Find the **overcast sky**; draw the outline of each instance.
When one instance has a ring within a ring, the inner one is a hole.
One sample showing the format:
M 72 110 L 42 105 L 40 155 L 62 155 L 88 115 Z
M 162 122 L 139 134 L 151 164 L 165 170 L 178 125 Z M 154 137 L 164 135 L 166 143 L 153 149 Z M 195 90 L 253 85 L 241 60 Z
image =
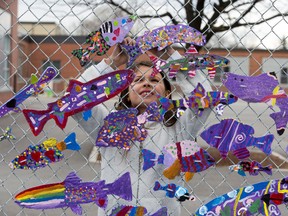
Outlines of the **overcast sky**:
M 93 12 L 93 8 L 68 5 L 65 1 L 61 0 L 57 1 L 53 0 L 19 0 L 19 5 L 18 16 L 20 21 L 36 21 L 43 22 L 52 21 L 61 24 L 62 28 L 65 28 L 68 34 L 73 34 L 81 21 L 92 17 L 100 23 L 108 18 L 106 13 L 97 14 Z M 288 37 L 288 18 L 281 17 L 267 23 L 251 28 L 248 27 L 244 28 L 237 28 L 225 33 L 225 35 L 219 39 L 214 37 L 213 41 L 220 41 L 220 45 L 223 46 L 227 45 L 231 46 L 231 43 L 242 44 L 246 47 L 250 48 L 252 47 L 274 49 L 280 46 L 281 40 Z M 156 1 L 146 0 L 142 7 L 147 10 L 148 7 L 153 8 L 159 7 L 162 11 L 169 7 L 171 11 L 171 6 L 166 4 L 162 6 L 163 2 L 167 4 L 167 1 Z M 287 1 L 285 4 L 282 0 L 277 0 L 278 5 L 283 2 L 283 7 L 287 8 Z M 138 21 L 138 25 L 134 26 L 132 30 L 138 27 L 142 24 Z M 267 11 L 263 11 L 264 15 L 268 12 Z M 158 26 L 164 25 L 159 22 Z M 80 1 L 85 4 L 85 0 Z M 270 0 L 271 2 L 275 2 L 275 0 Z M 177 15 L 181 16 L 181 12 Z M 165 24 L 165 20 L 161 23 Z M 79 1 L 75 1 L 73 2 L 78 2 L 79 6 Z M 151 23 L 155 24 L 155 22 L 149 22 Z M 101 12 L 101 7 L 99 9 Z

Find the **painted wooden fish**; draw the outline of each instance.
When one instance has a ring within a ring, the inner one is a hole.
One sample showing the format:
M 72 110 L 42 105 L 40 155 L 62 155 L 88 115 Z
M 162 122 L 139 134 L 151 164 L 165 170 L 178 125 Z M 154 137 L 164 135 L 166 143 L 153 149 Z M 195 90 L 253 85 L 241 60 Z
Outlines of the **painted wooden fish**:
M 80 150 L 80 146 L 76 141 L 76 137 L 75 133 L 72 133 L 66 137 L 64 141 L 58 142 L 55 138 L 51 138 L 38 145 L 31 145 L 14 159 L 9 165 L 13 169 L 23 169 L 27 170 L 28 169 L 35 170 L 38 168 L 42 168 L 47 166 L 48 164 L 60 161 L 64 158 L 62 151 L 67 149 L 75 151 Z
M 157 164 L 164 164 L 167 168 L 163 171 L 163 175 L 169 179 L 173 179 L 181 173 L 179 172 L 185 172 L 185 180 L 188 181 L 193 177 L 194 173 L 203 171 L 207 169 L 211 166 L 215 164 L 215 160 L 210 156 L 208 152 L 199 147 L 197 143 L 193 141 L 189 140 L 184 140 L 184 141 L 168 144 L 162 150 L 163 154 L 157 156 L 156 154 L 151 151 L 147 149 L 143 149 L 142 152 L 144 160 L 143 165 L 143 169 L 144 171 L 149 169 Z
M 190 108 L 194 110 L 196 115 L 201 116 L 204 110 L 205 109 L 209 108 L 218 107 L 217 111 L 218 115 L 222 115 L 224 107 L 224 106 L 221 105 L 229 105 L 233 103 L 237 102 L 238 98 L 232 94 L 230 94 L 226 92 L 214 91 L 206 92 L 205 88 L 199 82 L 195 89 L 191 92 L 191 96 L 187 98 L 180 99 L 176 100 L 172 100 L 164 97 L 159 97 L 159 100 L 161 104 L 160 112 L 162 116 L 163 115 L 169 110 L 177 108 L 178 117 L 183 114 L 184 111 L 188 108 Z
M 86 40 L 86 44 L 90 46 L 84 49 L 83 48 L 74 50 L 72 52 L 73 55 L 78 58 L 82 67 L 86 65 L 90 60 L 91 54 L 95 53 L 100 56 L 104 55 L 111 47 L 117 43 L 121 43 L 129 32 L 133 26 L 137 16 L 133 15 L 125 17 L 117 18 L 113 20 L 103 23 L 98 30 L 92 32 L 87 36 Z
M 206 41 L 205 37 L 202 33 L 195 29 L 189 26 L 181 24 L 171 25 L 165 26 L 148 31 L 144 33 L 144 35 L 137 37 L 135 46 L 129 45 L 121 45 L 123 50 L 124 50 L 128 53 L 129 59 L 127 65 L 130 66 L 135 61 L 137 57 L 145 52 L 154 48 L 158 48 L 159 51 L 170 45 L 174 43 L 186 43 L 201 46 L 205 45 Z
M 233 216 L 243 215 L 248 216 L 258 215 L 273 216 L 277 216 L 281 215 L 281 212 L 277 205 L 288 204 L 288 177 L 283 178 L 285 179 L 273 180 L 259 183 L 234 190 L 228 193 L 216 198 L 204 205 L 199 208 L 193 216 L 206 216 L 210 215 Z
M 288 97 L 284 90 L 280 86 L 275 72 L 271 72 L 265 73 L 257 76 L 247 76 L 239 75 L 232 73 L 227 73 L 223 79 L 223 83 L 227 89 L 241 99 L 247 102 L 258 103 L 263 102 L 268 103 L 271 107 L 276 105 L 281 110 L 278 112 L 274 112 L 269 116 L 275 121 L 277 132 L 280 136 L 283 134 L 287 125 L 288 119 Z
M 73 115 L 80 112 L 89 110 L 95 106 L 106 101 L 120 93 L 123 90 L 128 87 L 133 80 L 134 76 L 133 70 L 118 70 L 91 80 L 85 83 L 75 80 L 70 80 L 67 90 L 67 94 L 61 98 L 54 102 L 48 104 L 48 109 L 44 110 L 34 110 L 26 109 L 22 111 L 34 135 L 37 136 L 42 130 L 44 126 L 49 119 L 53 118 L 58 126 L 62 129 L 65 128 L 69 116 Z
M 147 214 L 147 210 L 145 207 L 141 206 L 136 206 L 120 205 L 122 206 L 115 207 L 112 211 L 110 215 L 111 216 L 166 216 L 168 215 L 166 207 L 163 207 L 153 214 Z
M 47 67 L 46 69 L 40 77 L 39 80 L 36 75 L 32 74 L 31 79 L 31 84 L 25 87 L 20 91 L 15 94 L 11 99 L 2 105 L 0 107 L 0 118 L 6 114 L 11 111 L 17 112 L 21 112 L 21 108 L 19 106 L 21 103 L 34 94 L 36 94 L 40 93 L 43 89 L 51 80 L 57 76 L 58 72 L 52 67 Z
M 246 176 L 245 172 L 248 172 L 250 175 L 255 176 L 259 174 L 259 172 L 264 172 L 269 175 L 272 175 L 272 165 L 269 165 L 265 167 L 262 167 L 262 165 L 256 161 L 251 161 L 253 162 L 247 161 L 240 161 L 238 164 L 229 166 L 229 170 L 233 171 L 237 171 L 239 175 L 244 176 Z
M 163 119 L 159 112 L 157 102 L 152 102 L 147 108 L 145 112 L 137 116 L 138 112 L 137 108 L 131 108 L 117 111 L 113 112 L 106 116 L 104 120 L 104 124 L 100 130 L 97 137 L 96 142 L 96 146 L 101 147 L 119 147 L 128 150 L 131 148 L 130 143 L 132 141 L 138 141 L 140 142 L 146 139 L 148 133 L 144 126 L 147 120 L 150 121 L 162 121 Z
M 258 148 L 262 151 L 268 155 L 272 154 L 271 145 L 274 139 L 274 135 L 270 134 L 260 137 L 253 137 L 254 129 L 250 125 L 246 125 L 239 122 L 233 119 L 225 119 L 218 123 L 211 126 L 201 133 L 200 135 L 209 145 L 218 149 L 222 157 L 226 158 L 229 151 L 232 151 L 235 156 L 239 159 L 243 159 L 249 157 L 250 155 L 249 151 L 248 151 L 247 147 L 254 146 Z

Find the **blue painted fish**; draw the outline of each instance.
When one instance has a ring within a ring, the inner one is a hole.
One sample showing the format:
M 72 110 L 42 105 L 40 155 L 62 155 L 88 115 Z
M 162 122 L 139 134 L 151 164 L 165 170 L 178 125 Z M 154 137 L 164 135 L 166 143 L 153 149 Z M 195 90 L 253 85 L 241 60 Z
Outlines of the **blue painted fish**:
M 117 18 L 113 20 L 103 23 L 97 31 L 94 31 L 89 34 L 86 39 L 86 44 L 90 44 L 90 46 L 84 49 L 77 49 L 72 51 L 72 54 L 78 58 L 82 67 L 86 65 L 86 63 L 90 61 L 91 54 L 95 53 L 100 56 L 104 55 L 111 47 L 117 43 L 121 43 L 129 32 L 133 26 L 137 16 L 133 15 L 125 17 Z
M 191 46 L 187 51 L 184 58 L 182 58 L 174 60 L 166 61 L 151 55 L 149 56 L 154 65 L 153 71 L 151 75 L 152 77 L 156 75 L 158 73 L 167 69 L 169 69 L 168 74 L 169 78 L 174 78 L 178 72 L 183 71 L 187 71 L 190 78 L 194 78 L 196 75 L 196 71 L 199 70 L 204 69 L 208 70 L 209 78 L 214 79 L 216 72 L 216 68 L 219 67 L 224 67 L 228 66 L 229 62 L 229 60 L 223 57 L 217 55 L 209 54 L 198 54 L 197 51 L 191 55 L 191 49 L 196 50 L 193 46 Z
M 18 112 L 22 111 L 21 110 L 19 106 L 21 103 L 34 94 L 36 94 L 40 93 L 43 89 L 52 79 L 56 77 L 58 73 L 57 72 L 53 67 L 47 67 L 46 69 L 40 77 L 39 80 L 36 75 L 32 74 L 31 79 L 31 84 L 27 86 L 20 91 L 15 94 L 11 99 L 2 105 L 0 107 L 0 118 L 6 114 L 11 111 Z
M 178 112 L 178 116 L 182 115 L 184 111 L 188 108 L 190 108 L 194 110 L 196 115 L 201 116 L 204 110 L 205 109 L 215 107 L 217 108 L 217 113 L 218 115 L 222 115 L 224 107 L 223 105 L 229 105 L 233 103 L 237 102 L 238 98 L 232 94 L 230 94 L 226 92 L 214 91 L 206 92 L 205 88 L 199 83 L 198 84 L 195 89 L 191 92 L 191 96 L 187 98 L 180 99 L 176 100 L 172 100 L 164 97 L 159 97 L 159 99 L 161 106 L 160 111 L 161 115 L 163 115 L 169 110 L 177 108 L 178 109 L 177 114 Z
M 82 215 L 82 208 L 79 204 L 84 204 L 92 202 L 99 206 L 101 208 L 106 208 L 108 204 L 108 194 L 115 195 L 125 200 L 130 201 L 132 200 L 132 192 L 130 176 L 128 172 L 124 174 L 112 183 L 106 184 L 105 179 L 98 182 L 84 182 L 77 176 L 75 172 L 71 172 L 66 178 L 63 182 L 50 184 L 42 185 L 36 187 L 30 188 L 20 193 L 15 196 L 15 201 L 19 206 L 32 209 L 43 209 L 64 208 L 69 207 L 74 213 L 78 215 Z
M 117 95 L 123 90 L 128 87 L 131 82 L 132 82 L 135 75 L 133 70 L 119 70 L 101 76 L 91 80 L 89 82 L 83 83 L 77 80 L 70 80 L 67 90 L 67 94 L 56 101 L 48 104 L 48 109 L 44 110 L 36 110 L 24 109 L 23 113 L 34 135 L 37 136 L 41 132 L 48 120 L 52 118 L 54 119 L 58 127 L 62 129 L 66 126 L 69 116 L 73 115 L 80 112 L 89 110 L 95 106 Z
M 123 50 L 124 50 L 128 53 L 129 59 L 127 65 L 129 66 L 135 61 L 137 57 L 145 52 L 154 48 L 158 48 L 159 51 L 170 45 L 174 43 L 185 43 L 197 45 L 202 47 L 206 42 L 206 38 L 202 33 L 195 29 L 189 26 L 181 24 L 176 25 L 172 25 L 160 27 L 144 33 L 144 35 L 137 37 L 135 46 L 129 45 L 121 45 Z
M 277 180 L 273 180 L 259 183 L 241 188 L 230 192 L 214 199 L 206 204 L 200 207 L 193 216 L 206 216 L 210 215 L 233 216 L 238 216 L 242 215 L 249 216 L 258 215 L 273 216 L 277 216 L 281 215 L 281 212 L 277 205 L 286 204 L 287 206 L 288 200 L 288 177 L 285 178 Z
M 275 121 L 277 132 L 280 136 L 283 134 L 287 125 L 288 119 L 288 97 L 284 90 L 280 86 L 275 72 L 270 72 L 268 73 L 264 73 L 260 75 L 256 76 L 244 76 L 231 73 L 226 73 L 223 79 L 223 83 L 229 91 L 237 96 L 241 99 L 247 102 L 258 103 L 264 102 L 269 104 L 271 108 L 276 105 L 281 110 L 278 112 L 273 111 L 269 116 Z
M 12 129 L 9 127 L 7 127 L 2 135 L 0 135 L 0 142 L 4 140 L 5 139 L 12 140 L 16 140 L 16 137 L 11 133 Z
M 247 161 L 240 161 L 238 164 L 229 166 L 229 170 L 233 171 L 237 171 L 239 175 L 244 176 L 246 176 L 245 172 L 249 172 L 250 175 L 255 176 L 259 174 L 259 172 L 264 172 L 269 175 L 272 175 L 272 165 L 269 165 L 265 167 L 262 167 L 262 165 L 256 161 L 251 161 L 253 162 Z
M 185 180 L 187 181 L 191 180 L 195 172 L 200 172 L 207 169 L 211 166 L 215 164 L 215 160 L 210 156 L 208 152 L 199 147 L 197 143 L 193 141 L 189 140 L 183 140 L 183 141 L 165 145 L 162 150 L 163 154 L 157 156 L 155 153 L 147 149 L 143 149 L 142 152 L 144 160 L 143 165 L 143 169 L 144 171 L 149 169 L 157 164 L 164 164 L 167 168 L 163 172 L 164 176 L 169 179 L 173 179 L 181 173 L 179 172 L 185 172 Z
M 37 168 L 41 168 L 45 167 L 50 163 L 58 162 L 64 158 L 62 151 L 67 149 L 75 151 L 80 150 L 80 146 L 76 141 L 76 137 L 75 133 L 72 133 L 66 137 L 64 141 L 58 142 L 55 138 L 51 138 L 38 145 L 31 145 L 13 160 L 9 164 L 10 168 L 15 169 L 23 169 L 28 170 L 26 169 L 36 170 Z
M 232 151 L 235 156 L 239 159 L 243 159 L 249 157 L 250 155 L 249 151 L 248 151 L 247 147 L 254 146 L 258 148 L 262 151 L 268 155 L 272 154 L 271 145 L 274 139 L 274 134 L 269 134 L 262 137 L 257 138 L 253 137 L 254 130 L 251 126 L 240 123 L 233 119 L 224 119 L 219 123 L 211 126 L 200 134 L 200 135 L 209 145 L 218 149 L 222 157 L 225 159 L 229 151 Z
M 127 206 L 122 205 L 117 207 L 113 209 L 110 215 L 111 216 L 145 216 L 167 216 L 167 208 L 165 207 L 163 207 L 153 214 L 149 214 L 147 215 L 147 210 L 145 207 L 141 206 L 131 206 L 125 205 Z
M 179 202 L 182 202 L 186 200 L 195 201 L 195 197 L 190 195 L 187 189 L 181 186 L 177 185 L 173 183 L 168 184 L 164 186 L 163 186 L 157 181 L 156 180 L 153 190 L 156 191 L 162 190 L 166 191 L 166 197 L 173 198 L 175 197 Z

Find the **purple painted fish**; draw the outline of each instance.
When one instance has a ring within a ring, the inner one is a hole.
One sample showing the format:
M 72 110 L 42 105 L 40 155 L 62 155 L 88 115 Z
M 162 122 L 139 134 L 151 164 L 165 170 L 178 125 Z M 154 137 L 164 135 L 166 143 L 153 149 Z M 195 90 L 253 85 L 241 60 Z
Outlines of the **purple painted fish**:
M 159 112 L 157 102 L 153 102 L 148 106 L 147 111 L 137 116 L 138 112 L 137 108 L 131 108 L 117 111 L 113 112 L 106 116 L 104 120 L 104 124 L 100 130 L 97 137 L 96 142 L 96 146 L 103 147 L 119 147 L 128 150 L 131 148 L 130 143 L 132 141 L 137 141 L 141 142 L 141 141 L 145 140 L 148 134 L 146 128 L 145 130 L 144 125 L 148 119 L 148 121 L 162 121 L 163 119 Z
M 259 174 L 259 172 L 264 172 L 269 175 L 272 175 L 272 165 L 269 165 L 265 167 L 262 167 L 262 165 L 256 161 L 251 161 L 253 162 L 247 161 L 240 161 L 238 164 L 229 166 L 229 170 L 233 171 L 237 171 L 239 175 L 244 176 L 246 176 L 245 172 L 249 172 L 250 175 L 255 176 Z
M 164 186 L 163 186 L 157 181 L 156 180 L 153 190 L 156 191 L 162 190 L 166 191 L 166 197 L 173 198 L 175 197 L 179 202 L 182 202 L 186 200 L 194 201 L 196 200 L 194 196 L 190 195 L 187 189 L 181 186 L 177 185 L 173 183 L 168 184 Z
M 258 76 L 244 76 L 231 73 L 227 73 L 223 79 L 223 83 L 227 89 L 241 99 L 247 102 L 251 102 L 256 103 L 265 102 L 272 106 L 277 105 L 281 111 L 270 114 L 270 117 L 275 121 L 277 132 L 280 136 L 283 134 L 287 125 L 288 119 L 288 97 L 284 90 L 280 86 L 275 72 L 271 72 L 269 73 L 265 73 Z
M 283 204 L 287 205 L 288 201 L 288 177 L 282 179 L 263 182 L 233 190 L 214 199 L 199 208 L 193 216 L 206 216 L 210 215 L 225 216 L 245 216 L 263 215 L 268 216 L 280 216 L 281 212 L 277 205 Z
M 32 74 L 31 79 L 31 84 L 27 86 L 19 92 L 7 102 L 0 106 L 0 118 L 6 114 L 11 111 L 18 112 L 22 111 L 21 110 L 19 106 L 21 103 L 34 94 L 36 94 L 40 93 L 43 89 L 51 80 L 57 76 L 58 72 L 52 67 L 47 67 L 46 69 L 40 77 L 39 80 L 36 75 Z
M 237 102 L 238 98 L 235 96 L 226 92 L 214 91 L 206 92 L 205 88 L 201 85 L 199 82 L 195 89 L 191 92 L 191 96 L 189 96 L 186 100 L 185 98 L 176 100 L 172 100 L 164 97 L 159 97 L 159 100 L 162 106 L 161 107 L 160 111 L 161 115 L 163 115 L 169 110 L 177 108 L 178 109 L 177 113 L 178 117 L 183 114 L 184 111 L 188 108 L 190 108 L 194 110 L 196 115 L 201 116 L 204 109 L 208 108 L 217 107 L 217 113 L 218 115 L 222 115 L 224 107 L 224 106 L 221 105 L 228 105 Z
M 108 203 L 108 194 L 115 195 L 123 199 L 128 201 L 132 201 L 132 192 L 130 176 L 128 172 L 124 174 L 112 183 L 106 184 L 104 179 L 98 182 L 84 182 L 77 176 L 75 172 L 71 172 L 66 178 L 63 182 L 43 185 L 31 188 L 28 189 L 20 193 L 15 196 L 15 201 L 19 206 L 32 209 L 45 209 L 62 208 L 69 207 L 75 214 L 82 215 L 82 207 L 79 205 L 88 203 L 93 202 L 97 205 L 102 208 L 106 208 Z
M 229 62 L 229 60 L 223 57 L 217 55 L 209 54 L 199 54 L 187 55 L 187 52 L 185 57 L 180 59 L 167 61 L 163 60 L 151 55 L 149 56 L 154 65 L 153 72 L 150 76 L 154 76 L 158 73 L 167 69 L 169 69 L 168 74 L 169 78 L 175 78 L 177 73 L 181 71 L 188 71 L 188 76 L 193 79 L 196 75 L 196 70 L 207 69 L 210 79 L 214 79 L 216 72 L 216 68 L 219 67 L 223 67 L 228 66 Z M 190 50 L 187 51 L 190 53 Z
M 253 137 L 254 130 L 251 126 L 240 123 L 233 119 L 224 119 L 219 123 L 211 126 L 200 134 L 200 135 L 209 145 L 218 149 L 222 157 L 226 158 L 229 151 L 233 151 L 233 154 L 239 159 L 249 158 L 250 154 L 246 147 L 255 146 L 268 155 L 272 154 L 271 145 L 274 138 L 274 134 L 269 134 L 262 137 L 257 138 Z
M 86 64 L 90 59 L 91 54 L 95 53 L 100 56 L 104 55 L 111 47 L 117 43 L 121 43 L 129 32 L 133 26 L 137 16 L 134 15 L 130 16 L 124 17 L 113 19 L 115 20 L 108 21 L 102 24 L 100 28 L 96 31 L 91 32 L 86 39 L 86 44 L 90 44 L 89 48 L 83 49 L 77 49 L 72 51 L 72 54 L 78 58 L 82 67 L 86 65 Z
M 206 38 L 202 33 L 195 29 L 189 26 L 181 24 L 173 25 L 161 27 L 150 31 L 145 32 L 144 35 L 137 37 L 135 46 L 127 45 L 121 45 L 123 49 L 127 52 L 129 57 L 129 61 L 127 65 L 130 66 L 136 59 L 140 55 L 153 48 L 158 48 L 159 51 L 170 45 L 174 43 L 185 43 L 197 45 L 202 47 L 206 42 Z
M 147 210 L 145 207 L 141 206 L 131 206 L 125 205 L 127 206 L 122 205 L 117 207 L 113 209 L 110 215 L 111 216 L 144 216 L 147 214 Z M 149 214 L 146 216 L 167 216 L 167 209 L 166 207 L 162 207 L 162 208 L 158 210 L 158 211 L 153 214 Z
M 31 145 L 13 160 L 9 163 L 10 169 L 23 169 L 28 170 L 26 169 L 36 170 L 37 168 L 41 168 L 45 167 L 50 163 L 58 162 L 64 158 L 62 151 L 67 149 L 75 151 L 80 150 L 80 146 L 76 141 L 76 134 L 73 132 L 66 137 L 63 141 L 57 142 L 56 138 L 51 138 L 38 145 Z
M 86 111 L 97 105 L 106 101 L 120 93 L 123 90 L 128 87 L 131 82 L 132 82 L 135 75 L 133 70 L 118 70 L 101 76 L 90 81 L 85 83 L 75 80 L 70 80 L 67 90 L 67 94 L 61 98 L 54 102 L 48 104 L 48 110 L 32 110 L 26 109 L 22 111 L 34 135 L 37 136 L 42 130 L 44 126 L 49 119 L 53 118 L 58 126 L 62 129 L 65 128 L 69 116 L 73 115 L 82 111 Z
M 151 168 L 157 164 L 164 164 L 167 168 L 163 172 L 164 176 L 169 179 L 173 179 L 181 173 L 179 172 L 185 172 L 185 180 L 187 182 L 193 178 L 194 173 L 203 171 L 207 169 L 215 164 L 215 160 L 210 156 L 208 152 L 198 146 L 196 142 L 189 140 L 183 140 L 183 141 L 165 145 L 162 150 L 163 154 L 157 156 L 155 153 L 147 149 L 143 149 L 142 152 L 144 161 L 143 164 L 143 171 L 147 170 Z

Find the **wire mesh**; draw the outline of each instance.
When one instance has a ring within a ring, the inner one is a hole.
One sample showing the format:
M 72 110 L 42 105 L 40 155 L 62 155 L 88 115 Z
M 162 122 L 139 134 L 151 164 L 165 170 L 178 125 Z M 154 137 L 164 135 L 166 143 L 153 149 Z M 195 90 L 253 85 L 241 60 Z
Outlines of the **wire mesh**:
M 48 104 L 55 101 L 64 95 L 70 79 L 77 78 L 89 66 L 109 57 L 113 48 L 103 56 L 93 56 L 93 61 L 83 69 L 76 58 L 72 56 L 71 51 L 85 45 L 85 38 L 92 31 L 97 30 L 103 22 L 129 14 L 137 14 L 139 17 L 128 35 L 134 39 L 145 32 L 161 26 L 181 23 L 189 25 L 199 30 L 207 37 L 208 43 L 201 49 L 202 53 L 218 54 L 228 58 L 230 62 L 229 71 L 242 75 L 252 76 L 275 70 L 281 86 L 285 89 L 288 83 L 287 72 L 288 64 L 287 43 L 287 14 L 285 1 L 251 1 L 169 1 L 165 0 L 157 1 L 144 0 L 132 1 L 96 1 L 60 0 L 56 1 L 26 0 L 0 1 L 0 100 L 2 104 L 30 83 L 32 72 L 39 77 L 47 66 L 57 67 L 58 75 L 40 94 L 32 96 L 20 105 L 22 108 L 45 110 Z M 11 112 L 0 119 L 0 131 L 4 132 L 7 126 L 11 127 L 16 140 L 5 140 L 1 142 L 0 159 L 1 168 L 0 211 L 1 215 L 74 215 L 70 208 L 35 210 L 19 207 L 14 201 L 15 195 L 24 190 L 35 186 L 63 181 L 70 172 L 74 172 L 86 182 L 96 182 L 100 180 L 101 172 L 101 163 L 96 163 L 96 155 L 92 155 L 95 142 L 95 134 L 101 126 L 102 122 L 98 121 L 91 131 L 85 131 L 80 125 L 84 120 L 80 118 L 69 118 L 67 126 L 62 130 L 50 119 L 39 136 L 34 136 L 21 112 Z M 188 201 L 181 203 L 181 215 L 192 215 L 200 206 L 217 197 L 232 190 L 258 182 L 287 177 L 286 147 L 287 143 L 287 132 L 280 136 L 276 133 L 275 125 L 270 117 L 271 111 L 267 103 L 248 103 L 240 101 L 225 108 L 224 115 L 219 118 L 213 110 L 207 121 L 202 123 L 201 131 L 225 118 L 234 118 L 241 122 L 251 125 L 255 130 L 254 136 L 262 136 L 269 133 L 276 135 L 272 147 L 273 155 L 267 156 L 251 147 L 250 160 L 256 160 L 264 165 L 273 164 L 273 175 L 269 176 L 264 173 L 258 175 L 242 177 L 229 171 L 228 166 L 239 162 L 231 153 L 225 160 L 220 157 L 218 151 L 208 145 L 198 134 L 196 138 L 199 145 L 207 150 L 216 160 L 217 165 L 197 174 L 186 184 L 182 178 L 177 180 L 177 184 L 183 184 L 196 199 L 195 203 Z M 10 162 L 30 145 L 39 144 L 52 136 L 62 141 L 71 132 L 76 132 L 81 151 L 64 151 L 65 158 L 59 162 L 51 164 L 42 169 L 32 170 L 12 170 L 9 166 Z M 225 90 L 221 81 L 224 70 L 217 70 L 215 80 L 207 79 L 212 87 L 217 90 Z M 94 203 L 82 204 L 83 215 L 97 215 L 98 206 Z M 114 108 L 114 104 L 120 97 L 116 97 L 103 104 L 109 114 Z M 174 85 L 173 97 L 178 98 L 184 97 L 179 86 Z M 148 195 L 154 186 L 147 185 L 140 175 L 139 181 L 147 190 Z M 186 49 L 185 44 L 178 44 L 173 47 L 183 54 Z M 148 141 L 157 148 L 157 141 L 154 136 L 147 136 Z M 285 205 L 280 207 L 283 215 L 288 213 Z M 184 126 L 180 132 L 189 133 Z M 163 198 L 159 198 L 159 203 L 166 199 L 163 192 Z M 101 157 L 109 164 L 109 159 Z M 171 136 L 167 129 L 166 136 Z M 137 173 L 137 167 L 132 167 Z M 159 179 L 164 177 L 159 173 Z M 142 197 L 136 197 L 141 201 Z

